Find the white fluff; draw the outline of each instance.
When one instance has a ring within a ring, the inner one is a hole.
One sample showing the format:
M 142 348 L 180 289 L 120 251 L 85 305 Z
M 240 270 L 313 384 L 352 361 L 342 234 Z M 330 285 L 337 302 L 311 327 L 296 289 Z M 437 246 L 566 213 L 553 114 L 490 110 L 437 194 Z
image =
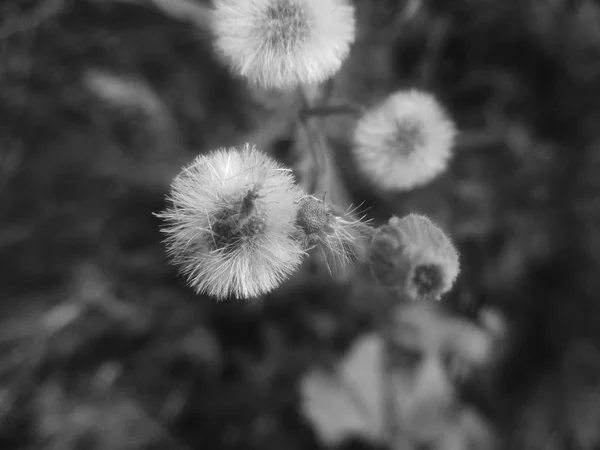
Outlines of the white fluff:
M 299 267 L 305 254 L 296 237 L 297 200 L 301 194 L 290 171 L 265 154 L 246 144 L 241 150 L 234 148 L 217 150 L 207 155 L 202 155 L 183 170 L 173 183 L 170 195 L 172 206 L 159 216 L 167 221 L 162 231 L 168 236 L 166 242 L 169 254 L 198 293 L 204 293 L 223 299 L 232 296 L 240 298 L 251 298 L 271 291 Z M 219 226 L 226 222 L 240 225 L 239 213 L 241 202 L 251 193 L 252 216 L 258 226 L 243 228 L 240 234 L 219 237 Z M 219 245 L 219 239 L 228 239 L 226 245 Z
M 216 50 L 235 71 L 253 83 L 268 89 L 291 89 L 301 84 L 310 84 L 323 81 L 335 74 L 349 53 L 355 34 L 354 8 L 345 0 L 216 0 L 213 19 Z
M 379 105 L 366 113 L 358 122 L 354 134 L 354 155 L 360 169 L 375 186 L 385 191 L 400 191 L 416 187 L 429 182 L 446 169 L 457 132 L 453 123 L 433 96 L 426 92 L 411 90 L 396 92 Z

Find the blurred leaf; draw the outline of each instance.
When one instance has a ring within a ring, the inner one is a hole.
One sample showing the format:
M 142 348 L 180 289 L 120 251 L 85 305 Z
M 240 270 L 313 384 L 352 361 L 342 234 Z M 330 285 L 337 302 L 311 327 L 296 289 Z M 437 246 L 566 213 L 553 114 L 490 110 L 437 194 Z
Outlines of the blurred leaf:
M 366 335 L 358 340 L 354 347 L 342 362 L 337 373 L 331 373 L 316 369 L 308 373 L 301 381 L 301 388 L 303 400 L 303 412 L 313 424 L 321 440 L 328 445 L 336 445 L 354 436 L 358 436 L 375 441 L 380 440 L 382 427 L 380 397 L 381 388 L 380 359 L 380 339 L 375 335 Z

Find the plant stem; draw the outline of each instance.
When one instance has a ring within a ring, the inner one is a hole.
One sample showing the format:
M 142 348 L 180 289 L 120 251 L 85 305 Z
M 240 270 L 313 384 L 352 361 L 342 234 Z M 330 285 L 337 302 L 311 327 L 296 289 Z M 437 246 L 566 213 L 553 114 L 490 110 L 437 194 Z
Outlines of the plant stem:
M 335 115 L 354 115 L 358 116 L 362 113 L 362 109 L 360 107 L 349 104 L 341 104 L 339 105 L 328 105 L 305 108 L 300 113 L 303 118 L 320 117 Z
M 319 138 L 315 135 L 311 129 L 306 116 L 301 112 L 299 116 L 300 125 L 306 134 L 309 150 L 311 155 L 312 163 L 309 173 L 309 179 L 307 185 L 308 193 L 312 195 L 316 192 L 319 180 L 324 172 L 326 161 L 324 150 L 320 142 Z M 302 111 L 306 110 L 311 108 L 311 100 L 307 91 L 303 87 L 301 91 L 302 92 L 303 106 Z
M 382 380 L 382 403 L 383 437 L 384 441 L 390 450 L 397 448 L 401 438 L 400 432 L 401 426 L 396 399 L 394 384 L 395 367 L 393 354 L 394 338 L 394 330 L 396 326 L 395 309 L 400 304 L 404 304 L 411 301 L 405 292 L 397 292 L 393 301 L 390 305 L 387 304 L 382 308 L 379 323 L 378 331 L 382 341 L 382 356 L 381 360 Z

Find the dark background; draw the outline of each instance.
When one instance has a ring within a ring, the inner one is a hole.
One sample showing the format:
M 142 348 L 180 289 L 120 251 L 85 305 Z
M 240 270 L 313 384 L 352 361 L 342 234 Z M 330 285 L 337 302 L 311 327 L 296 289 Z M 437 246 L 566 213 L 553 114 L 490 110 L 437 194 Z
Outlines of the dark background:
M 0 5 L 0 446 L 4 449 L 306 449 L 319 447 L 312 428 L 300 415 L 296 380 L 315 360 L 334 360 L 363 331 L 369 329 L 384 297 L 365 275 L 350 282 L 312 271 L 310 262 L 276 293 L 260 301 L 220 303 L 194 295 L 165 260 L 159 221 L 152 213 L 162 211 L 171 178 L 197 154 L 250 139 L 287 162 L 291 135 L 281 123 L 265 134 L 261 127 L 280 119 L 290 99 L 261 100 L 214 59 L 209 33 L 192 23 L 129 0 L 5 0 Z M 511 435 L 510 421 L 544 374 L 553 373 L 568 343 L 581 337 L 600 344 L 599 261 L 600 9 L 594 2 L 550 0 L 427 0 L 413 17 L 402 19 L 407 1 L 356 0 L 361 41 L 339 75 L 341 93 L 350 100 L 367 103 L 394 89 L 413 86 L 429 89 L 445 104 L 462 132 L 450 169 L 428 186 L 401 195 L 379 196 L 361 181 L 349 160 L 344 140 L 332 131 L 331 144 L 347 163 L 339 165 L 354 188 L 353 197 L 377 223 L 413 210 L 430 216 L 451 235 L 461 252 L 462 274 L 447 301 L 468 318 L 483 305 L 499 306 L 513 324 L 513 347 L 501 370 L 496 395 L 499 421 Z

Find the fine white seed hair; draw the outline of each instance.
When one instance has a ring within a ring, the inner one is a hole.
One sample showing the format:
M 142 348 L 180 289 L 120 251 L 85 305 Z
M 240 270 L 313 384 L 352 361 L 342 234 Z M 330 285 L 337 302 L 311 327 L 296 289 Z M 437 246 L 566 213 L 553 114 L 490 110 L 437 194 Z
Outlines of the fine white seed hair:
M 197 293 L 210 295 L 222 300 L 229 297 L 250 298 L 272 291 L 301 265 L 305 253 L 297 239 L 297 230 L 295 224 L 297 213 L 297 200 L 302 193 L 290 171 L 262 152 L 247 144 L 242 148 L 220 149 L 198 157 L 173 180 L 169 199 L 172 205 L 159 216 L 167 222 L 162 230 L 165 235 L 168 254 Z M 256 221 L 256 226 L 246 228 L 242 235 L 219 236 L 219 224 L 239 220 L 240 203 L 249 199 L 253 217 Z M 223 239 L 227 245 L 218 245 Z
M 216 0 L 213 17 L 213 28 L 216 51 L 236 73 L 246 78 L 252 83 L 268 89 L 292 89 L 301 84 L 311 84 L 321 82 L 329 78 L 337 72 L 348 55 L 355 38 L 355 26 L 354 7 L 346 0 Z
M 445 170 L 452 154 L 452 149 L 457 133 L 455 125 L 435 98 L 427 92 L 417 90 L 397 91 L 380 104 L 368 111 L 358 122 L 355 129 L 353 151 L 358 167 L 374 186 L 385 191 L 402 191 L 423 185 L 431 181 Z

